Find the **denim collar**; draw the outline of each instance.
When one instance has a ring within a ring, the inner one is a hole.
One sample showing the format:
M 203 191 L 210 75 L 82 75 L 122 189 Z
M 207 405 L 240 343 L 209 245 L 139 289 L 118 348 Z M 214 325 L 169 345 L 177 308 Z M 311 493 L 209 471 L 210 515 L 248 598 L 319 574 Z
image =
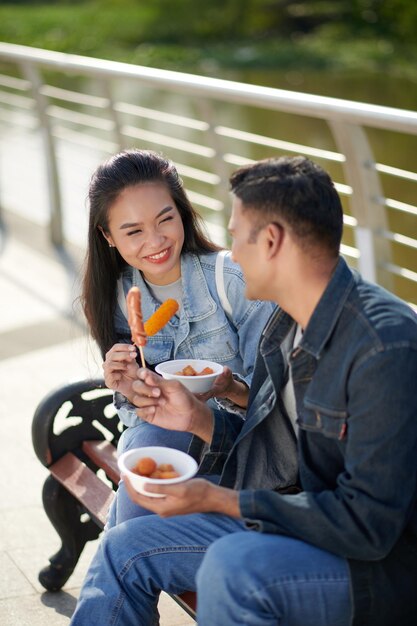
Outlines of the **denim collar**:
M 210 293 L 204 273 L 198 255 L 191 253 L 186 253 L 181 255 L 181 273 L 183 289 L 183 295 L 182 306 L 185 316 L 188 321 L 199 321 L 211 315 L 217 309 L 217 305 Z M 139 270 L 133 268 L 132 281 L 134 285 L 138 286 L 142 294 L 142 310 L 144 319 L 147 319 L 153 314 L 160 304 L 152 295 Z M 184 289 L 184 284 L 192 287 Z
M 181 256 L 181 272 L 183 285 L 192 285 L 191 289 L 183 289 L 183 306 L 186 316 L 189 321 L 198 321 L 211 315 L 217 310 L 217 305 L 210 293 L 205 275 L 202 268 L 200 258 L 196 254 L 190 253 L 186 253 Z
M 352 271 L 341 256 L 340 257 L 330 281 L 314 311 L 300 342 L 299 347 L 319 359 L 328 340 L 339 318 L 348 296 L 354 286 L 355 281 Z M 261 353 L 265 358 L 278 349 L 296 321 L 279 307 L 276 312 L 272 315 L 263 332 L 260 347 Z
M 340 257 L 337 264 L 330 281 L 327 286 L 312 315 L 305 330 L 301 341 L 299 347 L 313 355 L 317 359 L 319 359 L 330 336 L 333 332 L 350 293 L 354 287 L 355 282 L 354 275 L 344 259 Z
M 281 349 L 281 344 L 287 334 L 295 322 L 286 312 L 278 307 L 268 321 L 262 333 L 260 344 L 260 351 L 263 357 L 268 357 L 276 351 Z

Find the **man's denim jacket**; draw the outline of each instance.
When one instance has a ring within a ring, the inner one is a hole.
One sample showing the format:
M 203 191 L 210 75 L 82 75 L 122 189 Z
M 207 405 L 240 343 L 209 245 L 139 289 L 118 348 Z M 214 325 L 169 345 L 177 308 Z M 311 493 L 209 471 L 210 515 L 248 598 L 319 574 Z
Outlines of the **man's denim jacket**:
M 183 298 L 179 317 L 175 316 L 155 335 L 148 338 L 144 351 L 145 361 L 152 367 L 161 362 L 173 359 L 207 359 L 227 366 L 250 386 L 259 339 L 263 329 L 275 306 L 271 302 L 250 301 L 245 298 L 245 283 L 239 266 L 231 260 L 230 256 L 225 256 L 223 272 L 225 290 L 232 309 L 231 320 L 226 314 L 222 307 L 215 280 L 215 268 L 217 253 L 208 253 L 199 255 L 188 253 L 181 256 L 181 270 L 183 290 Z M 142 310 L 144 320 L 148 319 L 161 304 L 152 295 L 139 271 L 129 266 L 123 273 L 123 288 L 126 295 L 132 285 L 138 286 L 141 292 Z M 136 424 L 138 420 L 133 406 L 121 394 L 115 394 L 115 402 L 121 421 L 128 426 Z M 119 342 L 130 342 L 131 335 L 126 318 L 118 306 L 115 316 L 115 330 Z
M 284 534 L 303 540 L 347 559 L 350 567 L 355 611 L 352 624 L 371 626 L 416 625 L 417 615 L 417 317 L 410 307 L 381 288 L 365 282 L 340 259 L 332 278 L 316 308 L 299 344 L 289 357 L 296 400 L 299 430 L 298 445 L 278 393 L 287 380 L 287 367 L 280 348 L 281 341 L 294 327 L 294 321 L 281 310 L 274 313 L 263 335 L 252 383 L 249 406 L 245 423 L 216 411 L 213 442 L 203 461 L 201 472 L 218 469 L 217 464 L 227 458 L 220 483 L 240 489 L 240 510 L 247 523 L 262 532 Z M 297 482 L 297 453 L 300 485 L 303 491 L 295 495 L 284 494 Z

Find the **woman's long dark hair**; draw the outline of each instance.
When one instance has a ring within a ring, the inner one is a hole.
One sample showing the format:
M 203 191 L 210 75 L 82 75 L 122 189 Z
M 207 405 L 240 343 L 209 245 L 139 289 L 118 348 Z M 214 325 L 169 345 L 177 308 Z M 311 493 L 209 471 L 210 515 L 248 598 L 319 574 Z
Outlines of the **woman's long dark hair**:
M 199 253 L 216 251 L 221 249 L 209 239 L 205 233 L 201 217 L 196 213 L 185 192 L 182 181 L 173 163 L 159 154 L 149 151 L 131 149 L 115 155 L 99 166 L 92 176 L 89 188 L 89 210 L 88 244 L 82 285 L 81 302 L 92 336 L 97 342 L 103 356 L 116 341 L 113 319 L 117 301 L 117 280 L 126 264 L 116 248 L 109 246 L 100 229 L 108 234 L 108 224 L 109 210 L 121 192 L 128 187 L 151 182 L 159 182 L 165 185 L 177 207 L 182 220 L 184 231 L 184 241 L 182 252 L 190 252 Z

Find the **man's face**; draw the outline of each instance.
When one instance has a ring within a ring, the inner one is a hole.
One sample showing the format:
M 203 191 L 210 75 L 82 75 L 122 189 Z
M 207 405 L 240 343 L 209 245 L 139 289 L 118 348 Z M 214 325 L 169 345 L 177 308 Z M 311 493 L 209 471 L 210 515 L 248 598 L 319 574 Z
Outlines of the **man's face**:
M 255 221 L 252 212 L 249 210 L 243 211 L 241 200 L 233 195 L 232 211 L 229 223 L 229 231 L 232 238 L 232 254 L 233 260 L 239 264 L 243 272 L 246 283 L 246 289 L 245 294 L 247 298 L 253 300 L 258 299 L 262 299 L 264 290 L 262 285 L 263 271 L 263 261 L 261 253 L 261 242 L 262 237 L 251 238 L 251 234 L 255 226 Z

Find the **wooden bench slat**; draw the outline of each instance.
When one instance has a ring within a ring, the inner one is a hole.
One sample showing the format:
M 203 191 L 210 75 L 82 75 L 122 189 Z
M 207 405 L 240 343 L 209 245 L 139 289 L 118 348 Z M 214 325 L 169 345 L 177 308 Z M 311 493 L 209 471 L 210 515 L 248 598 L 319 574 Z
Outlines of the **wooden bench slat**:
M 181 594 L 172 596 L 179 606 L 191 616 L 195 619 L 196 615 L 196 611 L 197 597 L 196 593 L 191 591 L 187 591 Z
M 103 529 L 106 522 L 107 513 L 114 496 L 114 491 L 107 485 L 77 457 L 69 451 L 49 468 L 51 473 L 86 509 L 97 524 Z M 83 450 L 92 461 L 99 467 L 103 468 L 107 475 L 117 483 L 119 479 L 119 473 L 116 458 L 116 452 L 114 446 L 106 441 L 85 441 L 82 445 Z M 187 591 L 180 595 L 172 595 L 173 598 L 191 617 L 195 618 L 196 602 L 196 596 L 194 592 Z
M 51 473 L 87 510 L 102 529 L 105 525 L 107 512 L 114 497 L 114 492 L 111 487 L 105 484 L 100 478 L 72 453 L 68 452 L 49 468 Z
M 117 454 L 115 446 L 107 440 L 90 440 L 82 442 L 82 449 L 95 464 L 103 469 L 109 478 L 117 484 L 120 478 L 120 474 L 117 462 Z

